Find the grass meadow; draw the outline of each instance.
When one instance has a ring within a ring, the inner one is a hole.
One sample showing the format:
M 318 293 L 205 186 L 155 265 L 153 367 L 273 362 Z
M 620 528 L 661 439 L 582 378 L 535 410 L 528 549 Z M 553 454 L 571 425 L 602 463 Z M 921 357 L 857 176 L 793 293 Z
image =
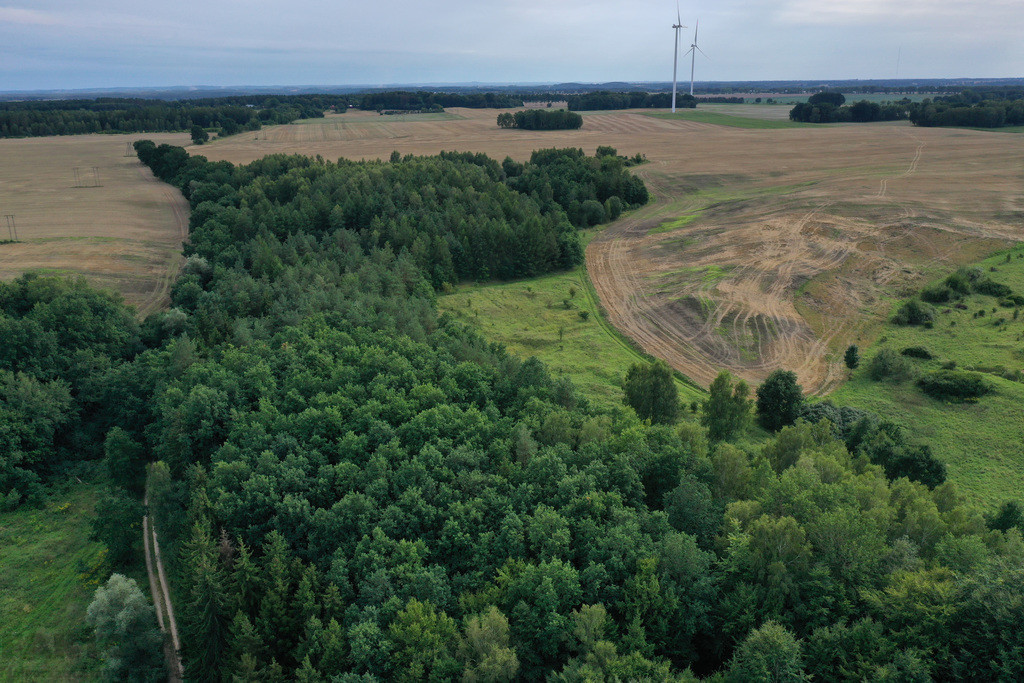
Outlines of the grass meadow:
M 999 306 L 995 297 L 972 295 L 962 300 L 967 310 L 940 304 L 933 328 L 886 324 L 877 342 L 862 351 L 862 366 L 852 373 L 852 379 L 831 395 L 834 402 L 871 410 L 899 423 L 932 446 L 937 456 L 946 463 L 950 478 L 982 506 L 993 507 L 1007 500 L 1023 500 L 1019 482 L 1024 480 L 1024 383 L 1013 377 L 1017 371 L 1024 371 L 1024 313 Z M 947 403 L 930 398 L 921 392 L 912 379 L 901 383 L 871 381 L 865 368 L 870 358 L 886 347 L 899 351 L 910 346 L 923 346 L 935 357 L 931 360 L 908 358 L 916 374 L 938 369 L 945 363 L 955 363 L 958 369 L 981 371 L 996 391 L 974 403 Z M 979 264 L 992 279 L 1010 286 L 1018 293 L 1024 293 L 1024 247 L 992 256 Z
M 453 293 L 439 298 L 439 308 L 459 319 L 475 325 L 488 340 L 503 344 L 512 352 L 523 358 L 535 356 L 546 364 L 554 375 L 567 375 L 598 407 L 611 408 L 622 404 L 621 382 L 631 364 L 650 360 L 606 320 L 584 266 L 572 270 L 522 281 L 462 285 Z M 706 396 L 703 391 L 683 381 L 676 381 L 683 403 L 703 400 Z M 585 241 L 589 241 L 597 231 L 588 231 Z
M 100 661 L 84 618 L 87 606 L 98 583 L 107 577 L 102 569 L 105 551 L 102 544 L 89 540 L 94 507 L 101 494 L 101 486 L 81 485 L 53 498 L 40 508 L 23 507 L 15 511 L 0 514 L 0 681 L 82 681 L 99 679 Z

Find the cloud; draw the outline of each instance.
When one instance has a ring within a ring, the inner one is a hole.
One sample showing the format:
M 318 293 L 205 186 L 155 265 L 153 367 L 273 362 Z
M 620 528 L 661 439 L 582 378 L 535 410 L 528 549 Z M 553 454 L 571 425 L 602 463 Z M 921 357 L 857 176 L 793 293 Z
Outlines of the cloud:
M 46 26 L 55 26 L 64 24 L 63 18 L 59 15 L 48 12 L 10 7 L 0 7 L 0 24 L 12 24 Z

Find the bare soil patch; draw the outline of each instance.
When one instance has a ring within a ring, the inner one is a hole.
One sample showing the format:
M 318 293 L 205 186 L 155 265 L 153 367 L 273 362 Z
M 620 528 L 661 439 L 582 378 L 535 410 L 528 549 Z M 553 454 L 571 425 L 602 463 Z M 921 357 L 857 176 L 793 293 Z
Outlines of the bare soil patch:
M 215 159 L 246 162 L 272 152 L 318 154 L 326 158 L 385 158 L 393 151 L 425 155 L 451 149 L 524 159 L 537 148 L 575 146 L 592 153 L 598 145 L 612 145 L 623 154 L 644 153 L 651 163 L 636 168 L 656 196 L 653 202 L 606 229 L 587 249 L 587 268 L 611 321 L 645 349 L 706 386 L 722 368 L 755 383 L 778 367 L 795 370 L 808 392 L 827 393 L 843 379 L 842 352 L 848 343 L 869 343 L 894 301 L 939 270 L 974 261 L 1024 235 L 1024 136 L 1007 133 L 912 128 L 909 124 L 875 124 L 777 130 L 740 129 L 682 120 L 662 119 L 628 111 L 587 113 L 582 130 L 541 132 L 497 129 L 495 110 L 452 110 L 460 118 L 389 121 L 375 113 L 351 112 L 319 121 L 261 130 L 259 141 L 240 135 L 191 150 Z
M 143 315 L 167 305 L 170 284 L 178 272 L 182 242 L 187 238 L 188 204 L 178 191 L 159 181 L 133 155 L 127 156 L 129 144 L 139 139 L 183 145 L 189 140 L 187 134 L 141 134 L 133 135 L 92 135 L 0 140 L 0 239 L 10 239 L 5 214 L 13 215 L 18 238 L 17 243 L 0 245 L 0 279 L 12 279 L 27 271 L 82 275 L 96 285 L 116 290 Z

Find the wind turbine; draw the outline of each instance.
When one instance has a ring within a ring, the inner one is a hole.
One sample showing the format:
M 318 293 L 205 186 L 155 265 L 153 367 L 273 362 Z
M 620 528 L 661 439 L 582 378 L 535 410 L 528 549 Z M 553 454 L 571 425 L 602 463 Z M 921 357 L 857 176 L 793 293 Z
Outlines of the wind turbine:
M 708 58 L 706 54 L 701 50 L 697 44 L 697 32 L 699 28 L 699 19 L 695 26 L 694 42 L 691 45 L 687 53 L 691 55 L 691 76 L 690 95 L 693 96 L 694 86 L 694 80 L 695 58 L 696 52 L 699 51 L 704 57 Z
M 686 27 L 681 24 L 681 17 L 677 1 L 677 23 L 672 26 L 675 31 L 675 45 L 673 69 L 673 84 L 672 107 L 672 113 L 676 112 L 677 75 L 679 38 L 681 29 Z

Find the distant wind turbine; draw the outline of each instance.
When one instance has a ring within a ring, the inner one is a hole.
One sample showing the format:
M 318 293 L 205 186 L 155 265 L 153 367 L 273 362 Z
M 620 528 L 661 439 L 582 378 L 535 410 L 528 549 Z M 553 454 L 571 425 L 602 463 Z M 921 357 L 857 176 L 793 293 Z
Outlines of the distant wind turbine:
M 697 32 L 699 28 L 699 19 L 695 26 L 694 42 L 691 44 L 690 49 L 687 53 L 691 54 L 691 76 L 690 95 L 693 96 L 694 90 L 694 80 L 695 58 L 696 52 L 699 51 L 704 57 L 708 58 L 706 54 L 697 46 Z
M 677 1 L 677 23 L 672 26 L 675 31 L 675 46 L 673 68 L 673 83 L 672 106 L 672 113 L 676 113 L 677 76 L 678 56 L 679 39 L 680 35 L 680 29 L 687 28 L 681 22 L 681 17 Z

